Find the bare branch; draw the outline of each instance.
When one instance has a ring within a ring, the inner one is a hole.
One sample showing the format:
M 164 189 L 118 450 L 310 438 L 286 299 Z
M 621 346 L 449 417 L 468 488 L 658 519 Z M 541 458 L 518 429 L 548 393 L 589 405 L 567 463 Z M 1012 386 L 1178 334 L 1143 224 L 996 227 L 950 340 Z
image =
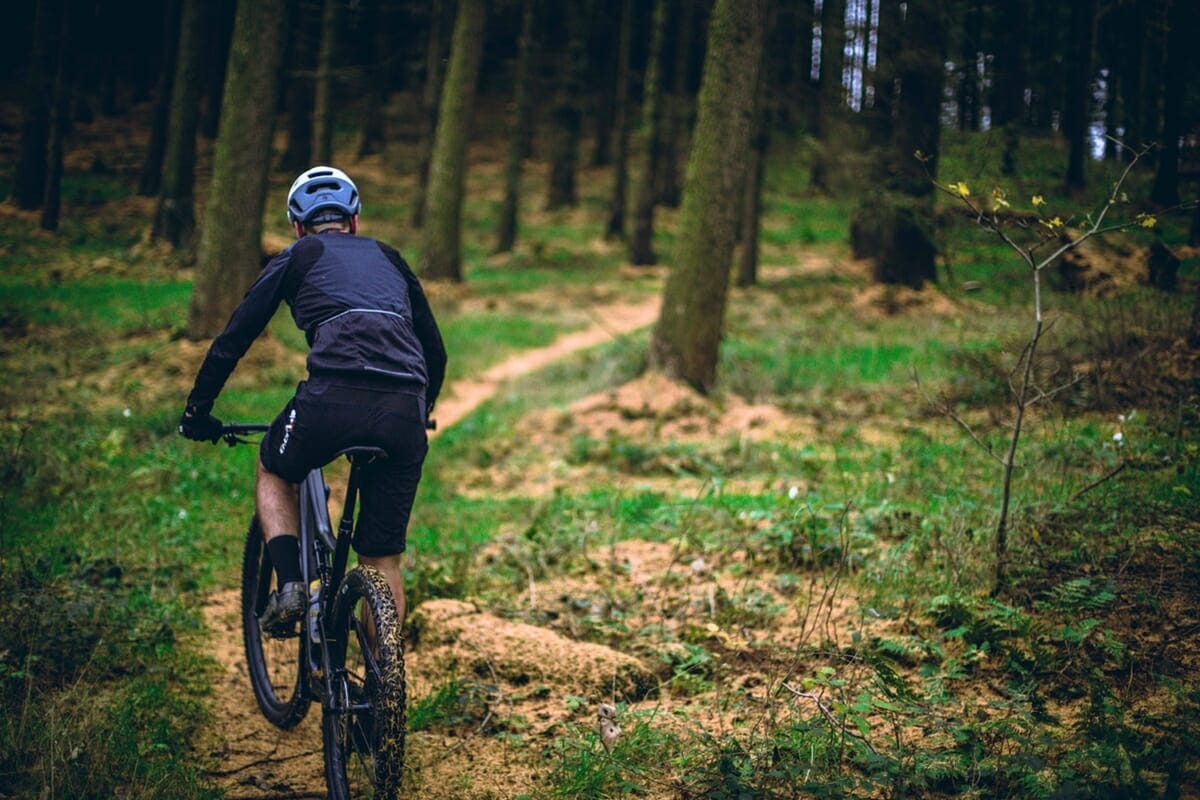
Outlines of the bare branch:
M 806 692 L 796 689 L 785 682 L 781 685 L 795 696 L 812 700 L 818 709 L 828 722 L 843 734 L 848 735 L 863 742 L 873 754 L 878 755 L 878 752 L 867 738 L 858 732 L 848 728 L 844 720 L 838 721 L 830 708 L 824 705 L 819 696 L 813 692 Z

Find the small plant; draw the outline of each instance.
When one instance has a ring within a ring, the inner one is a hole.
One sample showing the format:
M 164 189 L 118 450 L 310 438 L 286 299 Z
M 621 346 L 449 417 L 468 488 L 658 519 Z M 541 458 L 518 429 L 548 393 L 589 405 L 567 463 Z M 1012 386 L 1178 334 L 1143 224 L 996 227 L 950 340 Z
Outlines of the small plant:
M 1067 221 L 1046 211 L 1044 196 L 1034 194 L 1031 198 L 1032 213 L 1015 216 L 1007 212 L 1011 205 L 1006 191 L 999 186 L 991 191 L 990 201 L 982 201 L 973 195 L 968 185 L 961 181 L 946 185 L 933 181 L 935 186 L 964 205 L 979 225 L 995 234 L 1012 250 L 1028 269 L 1032 284 L 1033 327 L 1010 377 L 1014 411 L 1008 443 L 1004 453 L 991 453 L 1001 464 L 1001 498 L 996 521 L 994 546 L 995 562 L 993 595 L 1008 589 L 1008 543 L 1014 474 L 1019 465 L 1017 455 L 1026 421 L 1032 407 L 1069 387 L 1075 380 L 1053 388 L 1043 388 L 1036 380 L 1034 368 L 1039 347 L 1050 326 L 1043 310 L 1043 284 L 1045 271 L 1066 254 L 1094 237 L 1131 227 L 1154 228 L 1158 222 L 1154 214 L 1140 213 L 1125 222 L 1111 223 L 1107 219 L 1113 208 L 1127 201 L 1122 186 L 1143 153 L 1134 153 L 1099 210 L 1083 217 L 1081 231 L 1076 235 L 1067 234 Z M 947 412 L 977 440 L 981 441 L 968 424 L 947 408 Z M 927 158 L 918 151 L 915 157 L 924 162 Z

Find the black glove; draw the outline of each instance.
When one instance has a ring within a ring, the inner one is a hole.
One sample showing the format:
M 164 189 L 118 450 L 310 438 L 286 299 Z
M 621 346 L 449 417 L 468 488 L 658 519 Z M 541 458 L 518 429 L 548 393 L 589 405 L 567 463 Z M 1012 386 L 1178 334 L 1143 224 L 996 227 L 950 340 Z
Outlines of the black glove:
M 178 429 L 179 433 L 189 440 L 200 441 L 217 442 L 221 436 L 222 424 L 220 420 L 212 416 L 208 410 L 201 410 L 189 405 L 181 417 Z

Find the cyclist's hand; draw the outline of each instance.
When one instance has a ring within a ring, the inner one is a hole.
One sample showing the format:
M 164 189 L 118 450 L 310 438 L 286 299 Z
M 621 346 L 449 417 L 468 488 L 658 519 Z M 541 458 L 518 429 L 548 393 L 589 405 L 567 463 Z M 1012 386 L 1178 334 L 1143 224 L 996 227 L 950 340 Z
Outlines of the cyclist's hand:
M 207 411 L 201 411 L 189 405 L 181 417 L 178 429 L 179 433 L 189 440 L 215 442 L 219 440 L 222 429 L 222 424 L 220 420 L 214 417 Z

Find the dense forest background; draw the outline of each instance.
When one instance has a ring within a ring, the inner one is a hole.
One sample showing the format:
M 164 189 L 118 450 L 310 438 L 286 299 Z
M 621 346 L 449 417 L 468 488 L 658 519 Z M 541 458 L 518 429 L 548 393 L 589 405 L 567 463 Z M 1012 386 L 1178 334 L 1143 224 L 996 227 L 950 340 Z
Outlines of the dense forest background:
M 1095 159 L 1128 159 L 1156 172 L 1142 214 L 1180 207 L 1181 177 L 1193 171 L 1198 107 L 1194 34 L 1199 28 L 1195 4 L 1173 0 L 1075 1 L 1043 7 L 1027 2 L 838 0 L 712 5 L 698 0 L 420 3 L 277 0 L 242 4 L 177 0 L 131 8 L 70 0 L 47 0 L 21 8 L 9 29 L 22 44 L 5 52 L 6 68 L 25 75 L 24 113 L 10 196 L 19 209 L 40 209 L 43 228 L 58 226 L 62 165 L 72 123 L 151 101 L 155 107 L 138 192 L 159 197 L 152 233 L 199 262 L 188 335 L 199 339 L 216 333 L 254 272 L 269 174 L 332 160 L 335 132 L 353 130 L 357 157 L 385 151 L 389 141 L 418 140 L 416 163 L 390 165 L 418 176 L 410 222 L 421 229 L 419 272 L 427 278 L 462 281 L 461 226 L 465 161 L 475 106 L 491 102 L 507 105 L 506 198 L 498 223 L 497 249 L 511 249 L 517 230 L 522 160 L 535 152 L 549 163 L 548 209 L 576 204 L 579 163 L 612 167 L 614 178 L 607 231 L 626 238 L 631 264 L 652 264 L 655 207 L 683 205 L 681 244 L 650 353 L 655 365 L 703 390 L 714 385 L 730 258 L 740 242 L 739 282 L 753 284 L 765 159 L 772 133 L 799 131 L 813 139 L 813 190 L 858 199 L 847 230 L 855 255 L 872 259 L 876 281 L 918 287 L 937 278 L 934 208 L 942 128 L 1002 131 L 1001 176 L 1019 175 L 1022 137 L 1060 136 L 1066 147 L 1060 191 L 1082 193 Z M 197 137 L 216 139 L 207 196 L 197 196 Z M 286 127 L 283 151 L 275 153 L 277 119 Z
M 610 165 L 618 173 L 609 232 L 627 235 L 633 263 L 650 263 L 654 204 L 679 204 L 706 55 L 712 4 L 701 0 L 567 0 L 563 2 L 503 0 L 457 5 L 451 0 L 295 0 L 244 4 L 241 17 L 233 0 L 104 3 L 85 0 L 43 0 L 11 9 L 5 18 L 8 46 L 0 57 L 12 90 L 24 86 L 22 125 L 11 194 L 19 208 L 43 208 L 43 227 L 56 227 L 62 154 L 70 147 L 71 125 L 151 102 L 155 109 L 138 191 L 162 199 L 153 232 L 179 246 L 195 248 L 196 234 L 196 137 L 217 138 L 224 105 L 251 108 L 236 132 L 239 150 L 254 146 L 250 126 L 269 144 L 278 125 L 284 150 L 242 154 L 288 173 L 331 158 L 334 131 L 353 131 L 359 156 L 383 151 L 390 141 L 420 141 L 419 184 L 410 214 L 421 222 L 440 111 L 467 139 L 499 134 L 511 139 L 518 159 L 536 152 L 553 163 L 547 205 L 574 204 L 579 164 Z M 1004 131 L 1003 174 L 1018 174 L 1020 137 L 1058 135 L 1067 145 L 1062 182 L 1071 191 L 1086 186 L 1092 160 L 1126 158 L 1148 148 L 1140 168 L 1157 170 L 1149 200 L 1163 208 L 1179 203 L 1181 171 L 1194 170 L 1200 100 L 1194 38 L 1200 26 L 1194 4 L 1169 0 L 1080 0 L 1039 6 L 1026 0 L 919 0 L 902 4 L 864 0 L 776 0 L 762 3 L 752 60 L 732 69 L 752 79 L 719 104 L 743 99 L 753 132 L 727 160 L 758 164 L 773 132 L 804 132 L 819 144 L 811 167 L 815 189 L 841 194 L 926 196 L 936 175 L 938 128 Z M 873 231 L 858 231 L 855 245 L 880 258 L 879 279 L 917 284 L 934 275 L 929 255 L 902 258 Z M 504 131 L 472 131 L 470 108 L 478 103 L 506 104 L 512 117 Z M 456 17 L 478 16 L 464 40 L 464 74 L 447 83 Z M 456 256 L 434 239 L 432 272 L 457 277 Z M 507 206 L 498 247 L 510 247 L 516 224 Z M 459 213 L 457 205 L 442 203 L 435 227 Z M 448 140 L 440 155 L 450 163 L 461 150 Z M 914 166 L 916 149 L 933 160 Z M 261 114 L 264 103 L 281 113 Z

